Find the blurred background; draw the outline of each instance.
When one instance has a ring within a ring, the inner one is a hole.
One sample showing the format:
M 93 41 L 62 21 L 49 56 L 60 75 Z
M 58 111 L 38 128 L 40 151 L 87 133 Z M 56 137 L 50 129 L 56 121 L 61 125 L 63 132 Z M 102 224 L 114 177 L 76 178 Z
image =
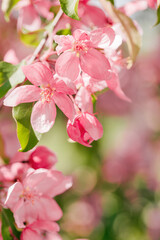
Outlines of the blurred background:
M 150 9 L 136 14 L 133 17 L 140 25 L 143 31 L 143 39 L 142 48 L 138 58 L 134 66 L 129 70 L 122 71 L 120 74 L 121 85 L 126 95 L 131 98 L 132 103 L 125 102 L 116 97 L 113 92 L 109 91 L 99 96 L 96 106 L 97 115 L 103 126 L 104 130 L 103 138 L 97 142 L 94 142 L 92 148 L 87 148 L 77 143 L 69 143 L 66 131 L 66 119 L 59 110 L 55 125 L 49 133 L 43 135 L 38 145 L 45 145 L 55 152 L 58 158 L 57 169 L 61 171 L 65 174 L 72 175 L 74 180 L 74 184 L 72 189 L 56 198 L 65 213 L 60 223 L 61 229 L 61 235 L 64 240 L 71 240 L 77 238 L 86 238 L 92 240 L 160 240 L 160 43 L 160 26 L 152 27 L 156 21 L 156 12 Z M 33 52 L 33 48 L 25 47 L 19 40 L 16 30 L 16 21 L 13 17 L 9 23 L 6 23 L 2 13 L 0 13 L 0 58 L 2 61 L 9 48 L 15 49 L 18 59 L 22 59 L 29 54 Z M 0 124 L 0 134 L 4 138 L 6 151 L 8 156 L 12 156 L 17 151 L 19 144 L 16 135 L 16 127 L 9 108 L 5 108 L 1 105 Z M 119 7 L 127 1 L 116 0 L 116 3 Z M 97 1 L 93 0 L 92 4 L 98 4 Z

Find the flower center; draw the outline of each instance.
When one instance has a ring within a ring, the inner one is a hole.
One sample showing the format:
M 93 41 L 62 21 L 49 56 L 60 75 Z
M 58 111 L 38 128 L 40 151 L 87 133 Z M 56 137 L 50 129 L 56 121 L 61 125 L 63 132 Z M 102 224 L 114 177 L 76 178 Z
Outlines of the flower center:
M 42 102 L 50 102 L 52 100 L 53 94 L 55 89 L 54 89 L 50 87 L 46 87 L 41 89 L 41 94 L 40 92 Z
M 78 53 L 82 51 L 87 52 L 88 50 L 88 48 L 85 42 L 83 41 L 75 41 L 74 46 L 74 51 L 76 51 Z
M 33 204 L 34 204 L 35 194 L 31 192 L 29 188 L 26 188 L 26 190 L 25 188 L 20 196 L 22 199 L 23 197 L 24 202 L 28 201 L 27 200 L 31 202 Z

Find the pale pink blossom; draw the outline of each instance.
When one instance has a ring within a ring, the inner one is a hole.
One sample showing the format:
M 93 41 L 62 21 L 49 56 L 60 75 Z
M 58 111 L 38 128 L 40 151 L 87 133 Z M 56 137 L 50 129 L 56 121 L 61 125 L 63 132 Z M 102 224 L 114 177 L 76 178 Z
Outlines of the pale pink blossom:
M 29 174 L 24 178 L 23 183 L 17 182 L 10 187 L 9 186 L 7 197 L 5 203 L 6 207 L 10 208 L 14 215 L 15 221 L 19 228 L 23 228 L 27 225 L 39 220 L 46 221 L 44 220 L 53 221 L 59 220 L 62 216 L 62 211 L 54 199 L 51 199 L 55 196 L 62 193 L 72 186 L 72 180 L 70 177 L 66 177 L 60 172 L 54 170 L 50 171 L 45 169 L 39 169 L 37 170 L 33 170 L 27 173 Z
M 6 62 L 13 64 L 15 64 L 15 65 L 19 63 L 19 59 L 18 59 L 14 50 L 13 49 L 9 49 L 6 53 L 3 60 Z
M 75 81 L 80 74 L 81 70 L 89 75 L 94 78 L 102 80 L 103 79 L 108 79 L 109 77 L 110 64 L 108 60 L 104 55 L 104 54 L 100 52 L 100 49 L 110 45 L 111 45 L 115 37 L 115 33 L 113 29 L 109 27 L 106 27 L 89 32 L 78 29 L 74 31 L 73 36 L 68 35 L 66 36 L 60 36 L 56 35 L 54 38 L 58 45 L 56 49 L 58 54 L 61 54 L 56 62 L 56 71 L 60 76 L 67 77 Z
M 18 2 L 17 6 L 19 9 L 18 25 L 18 29 L 21 30 L 22 28 L 26 29 L 30 31 L 35 31 L 40 29 L 41 25 L 41 21 L 40 16 L 50 20 L 53 18 L 53 13 L 50 12 L 51 2 L 48 0 L 23 0 L 19 2 Z
M 28 80 L 35 85 L 26 85 L 15 88 L 4 100 L 4 105 L 13 107 L 19 105 L 20 103 L 33 102 L 37 101 L 33 107 L 33 110 L 31 116 L 31 123 L 34 130 L 38 132 L 43 133 L 49 131 L 53 125 L 55 121 L 56 114 L 56 110 L 55 103 L 62 111 L 68 118 L 72 120 L 75 114 L 74 106 L 71 100 L 66 94 L 74 94 L 75 92 L 74 85 L 70 84 L 70 80 L 66 81 L 66 83 L 64 79 L 60 78 L 56 75 L 54 76 L 51 70 L 42 63 L 38 62 L 31 65 L 25 66 L 23 67 L 23 71 Z M 73 88 L 70 87 L 73 86 Z
M 90 144 L 95 140 L 97 140 L 101 138 L 103 134 L 103 129 L 101 124 L 94 115 L 86 112 L 84 113 L 79 113 L 75 118 L 73 122 L 72 122 L 69 120 L 67 124 L 67 132 L 70 138 L 74 141 L 78 142 L 83 145 L 88 147 L 92 147 L 91 146 Z
M 59 231 L 59 226 L 55 222 L 51 222 L 46 220 L 47 221 L 37 221 L 27 226 L 23 231 L 21 235 L 21 240 L 29 240 L 27 239 L 34 240 L 62 240 L 60 236 L 59 236 L 57 232 Z
M 147 9 L 148 5 L 147 1 L 149 2 L 150 0 L 133 0 L 135 1 L 128 2 L 123 6 L 119 9 L 120 11 L 129 16 L 130 16 L 139 11 L 143 11 L 143 10 Z

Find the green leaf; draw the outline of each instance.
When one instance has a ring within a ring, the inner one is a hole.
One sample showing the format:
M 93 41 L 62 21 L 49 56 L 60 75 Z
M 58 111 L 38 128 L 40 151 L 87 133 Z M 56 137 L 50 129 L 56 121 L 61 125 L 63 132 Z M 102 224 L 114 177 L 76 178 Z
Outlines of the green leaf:
M 157 21 L 154 26 L 158 25 L 160 22 L 160 4 L 157 9 Z
M 25 45 L 29 46 L 36 47 L 38 46 L 40 42 L 43 37 L 44 31 L 44 29 L 41 29 L 33 32 L 29 32 L 25 33 L 21 32 L 19 33 L 20 35 L 20 39 Z
M 13 8 L 19 1 L 20 0 L 2 0 L 2 7 L 1 7 L 3 12 L 5 13 L 5 17 L 6 21 L 9 21 L 10 13 Z
M 101 3 L 108 14 L 115 23 L 120 23 L 121 25 L 122 30 L 126 36 L 126 39 L 128 47 L 130 57 L 131 61 L 129 62 L 130 66 L 132 65 L 136 58 L 140 50 L 142 41 L 141 36 L 139 32 L 132 19 L 114 7 L 111 3 L 111 2 L 104 0 L 100 0 Z
M 17 134 L 21 147 L 22 148 L 18 151 L 24 152 L 28 151 L 34 147 L 39 141 L 41 134 L 35 133 L 32 128 L 30 121 L 30 119 L 32 111 L 33 103 L 23 103 L 13 108 L 13 116 L 17 124 Z
M 78 13 L 78 8 L 79 0 L 60 0 L 61 7 L 64 13 L 68 16 L 74 19 L 79 20 Z
M 21 232 L 16 229 L 14 222 L 14 220 L 12 212 L 8 209 L 3 208 L 1 213 L 2 217 L 2 222 L 1 231 L 3 239 L 4 240 L 13 240 L 13 238 L 10 233 L 10 227 L 12 231 L 12 232 L 17 239 L 20 239 L 20 236 Z
M 106 0 L 112 3 L 114 6 L 114 0 Z
M 21 68 L 24 63 L 24 61 L 21 62 L 21 63 L 17 65 L 13 65 L 9 63 L 5 62 L 0 62 L 0 98 L 2 98 L 10 89 L 23 82 L 25 78 L 25 76 Z
M 71 29 L 69 28 L 65 28 L 67 29 L 62 29 L 56 32 L 56 35 L 71 35 Z

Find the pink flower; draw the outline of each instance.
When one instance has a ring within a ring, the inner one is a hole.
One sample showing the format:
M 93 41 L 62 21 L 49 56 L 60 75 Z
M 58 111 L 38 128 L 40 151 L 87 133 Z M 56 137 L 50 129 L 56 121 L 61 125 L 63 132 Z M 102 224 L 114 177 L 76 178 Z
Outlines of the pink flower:
M 67 132 L 70 138 L 75 141 L 78 142 L 83 145 L 88 147 L 92 147 L 89 145 L 95 140 L 97 140 L 101 138 L 103 134 L 103 129 L 101 123 L 97 120 L 95 116 L 91 114 L 86 112 L 87 113 L 81 113 L 76 116 L 73 122 L 73 124 L 69 119 L 67 126 Z
M 41 16 L 49 20 L 51 20 L 53 17 L 53 13 L 49 12 L 51 5 L 50 1 L 46 0 L 22 0 L 17 4 L 18 8 L 20 8 L 19 12 L 18 25 L 18 29 L 20 29 L 24 28 L 30 31 L 34 31 L 38 30 L 41 26 L 41 21 L 40 16 Z
M 15 65 L 19 63 L 19 59 L 18 59 L 14 50 L 13 49 L 9 49 L 6 53 L 3 60 L 6 62 L 13 64 L 15 64 Z
M 29 240 L 27 239 L 34 240 L 62 240 L 60 236 L 56 233 L 59 231 L 59 227 L 56 223 L 48 221 L 36 221 L 28 226 L 24 229 L 21 235 L 21 240 Z
M 10 208 L 14 215 L 15 221 L 19 228 L 24 228 L 26 224 L 31 224 L 38 220 L 43 220 L 54 221 L 59 220 L 62 216 L 62 212 L 60 208 L 54 199 L 51 199 L 55 196 L 62 193 L 71 187 L 72 181 L 70 177 L 66 177 L 60 172 L 52 170 L 38 169 L 39 170 L 34 170 L 29 173 L 24 179 L 22 183 L 18 182 L 9 187 L 6 201 L 5 202 L 6 207 Z
M 37 101 L 33 107 L 33 110 L 31 116 L 31 123 L 34 130 L 38 132 L 43 133 L 49 131 L 55 122 L 56 112 L 55 102 L 57 105 L 68 118 L 72 120 L 75 114 L 74 106 L 71 100 L 66 94 L 74 94 L 75 92 L 73 84 L 68 78 L 65 83 L 65 79 L 59 78 L 51 72 L 51 70 L 41 63 L 38 62 L 31 65 L 23 67 L 23 71 L 25 75 L 28 79 L 33 85 L 27 85 L 18 87 L 12 91 L 10 95 L 6 97 L 4 101 L 4 105 L 13 107 L 18 105 L 21 103 L 29 102 L 33 102 Z
M 48 149 L 44 146 L 38 146 L 31 154 L 29 158 L 29 163 L 31 167 L 35 169 L 42 168 L 49 169 L 54 166 L 57 161 L 57 159 L 55 153 L 54 153 Z
M 113 29 L 109 27 L 105 27 L 107 28 L 103 28 L 95 30 L 90 33 L 89 32 L 78 29 L 74 31 L 73 36 L 67 35 L 69 36 L 57 36 L 53 37 L 58 44 L 57 49 L 56 48 L 58 54 L 62 53 L 57 60 L 55 68 L 57 73 L 61 76 L 66 77 L 75 81 L 79 75 L 81 70 L 89 75 L 94 78 L 99 79 L 108 79 L 109 77 L 110 64 L 108 60 L 99 50 L 105 46 L 112 44 L 115 37 L 115 34 Z
M 147 0 L 147 2 L 150 8 L 156 8 L 158 4 L 158 1 L 156 0 Z

